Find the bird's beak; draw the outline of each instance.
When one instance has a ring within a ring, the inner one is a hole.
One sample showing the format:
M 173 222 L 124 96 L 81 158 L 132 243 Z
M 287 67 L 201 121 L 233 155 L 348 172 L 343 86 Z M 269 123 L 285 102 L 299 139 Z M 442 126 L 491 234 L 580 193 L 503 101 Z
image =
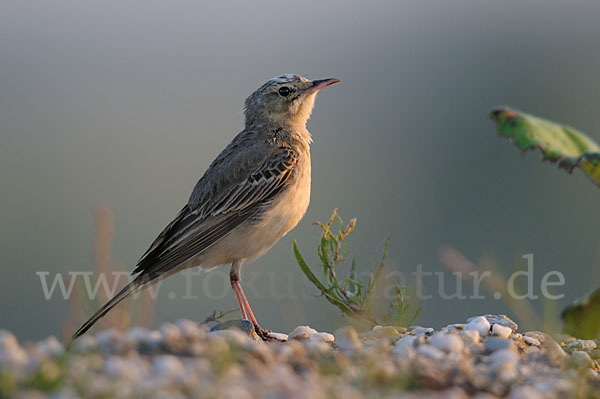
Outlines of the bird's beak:
M 320 90 L 326 87 L 339 82 L 340 80 L 336 78 L 327 78 L 329 79 L 315 80 L 311 82 L 312 84 L 307 89 L 303 90 L 303 93 L 307 95 L 310 94 L 315 93 Z

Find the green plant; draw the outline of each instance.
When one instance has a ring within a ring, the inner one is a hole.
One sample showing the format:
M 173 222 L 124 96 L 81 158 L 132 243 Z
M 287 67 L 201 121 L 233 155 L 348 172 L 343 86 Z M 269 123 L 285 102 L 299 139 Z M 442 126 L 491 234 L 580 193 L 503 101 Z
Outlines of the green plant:
M 321 228 L 322 234 L 317 250 L 323 274 L 323 281 L 316 276 L 298 249 L 297 243 L 294 239 L 293 246 L 296 259 L 302 271 L 328 301 L 339 308 L 343 314 L 371 325 L 392 325 L 411 324 L 418 316 L 420 309 L 411 312 L 411 307 L 405 300 L 403 292 L 406 288 L 394 283 L 393 295 L 386 311 L 377 313 L 373 303 L 376 284 L 380 278 L 385 264 L 390 236 L 386 240 L 383 253 L 379 262 L 372 262 L 369 279 L 366 283 L 358 278 L 356 259 L 352 260 L 348 274 L 342 280 L 338 275 L 338 266 L 344 265 L 347 245 L 344 241 L 354 230 L 356 225 L 356 219 L 352 219 L 348 224 L 344 224 L 336 209 L 326 223 L 316 222 L 315 224 Z M 331 229 L 336 220 L 339 224 L 339 230 L 333 233 Z M 408 317 L 409 312 L 413 315 Z

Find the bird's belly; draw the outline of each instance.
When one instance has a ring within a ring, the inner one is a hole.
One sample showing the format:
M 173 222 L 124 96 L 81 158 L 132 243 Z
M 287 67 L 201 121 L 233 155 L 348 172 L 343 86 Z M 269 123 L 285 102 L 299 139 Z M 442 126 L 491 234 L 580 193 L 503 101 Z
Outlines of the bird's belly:
M 298 224 L 307 210 L 310 200 L 310 167 L 302 173 L 297 174 L 286 188 L 267 208 L 258 219 L 251 219 L 245 222 L 225 237 L 192 260 L 193 266 L 200 265 L 204 270 L 217 266 L 231 263 L 236 260 L 252 260 L 256 259 L 265 253 L 280 239 Z

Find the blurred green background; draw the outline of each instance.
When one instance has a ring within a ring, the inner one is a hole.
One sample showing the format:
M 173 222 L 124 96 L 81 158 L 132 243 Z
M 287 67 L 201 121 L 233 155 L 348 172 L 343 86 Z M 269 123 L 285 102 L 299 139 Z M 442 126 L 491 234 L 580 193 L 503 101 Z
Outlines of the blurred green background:
M 600 78 L 600 1 L 377 1 L 261 2 L 139 1 L 118 2 L 5 0 L 0 8 L 0 268 L 0 327 L 12 330 L 22 338 L 33 339 L 60 333 L 70 307 L 59 295 L 46 302 L 37 272 L 91 271 L 95 205 L 106 203 L 114 212 L 113 260 L 128 270 L 181 207 L 206 167 L 243 125 L 242 100 L 267 79 L 288 72 L 314 78 L 339 77 L 342 82 L 320 94 L 308 129 L 313 133 L 313 197 L 303 222 L 261 259 L 244 267 L 244 276 L 255 276 L 246 292 L 263 327 L 285 332 L 302 323 L 328 331 L 345 322 L 334 308 L 315 295 L 292 258 L 291 239 L 296 238 L 306 258 L 314 260 L 319 230 L 310 222 L 326 219 L 335 206 L 346 219 L 356 216 L 359 224 L 351 240 L 351 252 L 364 267 L 380 254 L 386 234 L 392 233 L 389 268 L 409 273 L 419 264 L 431 272 L 446 270 L 436 257 L 439 246 L 449 244 L 475 260 L 486 254 L 495 258 L 508 272 L 523 254 L 534 253 L 536 291 L 545 271 L 560 270 L 566 277 L 565 297 L 554 305 L 559 309 L 599 283 L 598 189 L 577 172 L 572 176 L 540 162 L 538 154 L 521 155 L 497 135 L 487 116 L 491 107 L 504 104 L 575 126 L 600 142 Z M 183 317 L 202 320 L 215 309 L 233 309 L 236 303 L 231 291 L 223 298 L 202 295 L 202 277 L 195 277 L 198 300 L 180 299 L 186 284 L 183 276 L 173 276 L 160 287 L 154 323 Z M 509 311 L 503 302 L 492 299 L 467 301 L 440 299 L 436 282 L 430 278 L 423 289 L 435 297 L 422 302 L 421 326 L 441 326 L 476 314 Z M 214 281 L 224 290 L 228 267 Z M 285 294 L 272 297 L 274 283 Z M 293 287 L 294 295 L 285 296 L 287 286 Z

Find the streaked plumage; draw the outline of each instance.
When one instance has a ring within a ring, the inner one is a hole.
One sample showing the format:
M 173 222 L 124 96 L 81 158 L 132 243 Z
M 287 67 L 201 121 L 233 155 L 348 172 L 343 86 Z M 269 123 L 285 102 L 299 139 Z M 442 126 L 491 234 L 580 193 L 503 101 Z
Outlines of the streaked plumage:
M 337 82 L 337 78 L 312 82 L 298 75 L 284 75 L 270 80 L 248 97 L 245 106 L 246 126 L 211 164 L 195 187 L 187 203 L 173 220 L 159 235 L 140 259 L 133 273 L 138 275 L 133 281 L 99 310 L 74 334 L 74 338 L 82 334 L 124 298 L 138 290 L 183 269 L 196 266 L 206 269 L 232 263 L 232 284 L 243 316 L 248 315 L 259 329 L 239 284 L 239 269 L 243 261 L 256 259 L 263 254 L 300 221 L 308 206 L 310 195 L 310 151 L 311 135 L 304 127 L 314 104 L 314 96 L 319 89 Z

